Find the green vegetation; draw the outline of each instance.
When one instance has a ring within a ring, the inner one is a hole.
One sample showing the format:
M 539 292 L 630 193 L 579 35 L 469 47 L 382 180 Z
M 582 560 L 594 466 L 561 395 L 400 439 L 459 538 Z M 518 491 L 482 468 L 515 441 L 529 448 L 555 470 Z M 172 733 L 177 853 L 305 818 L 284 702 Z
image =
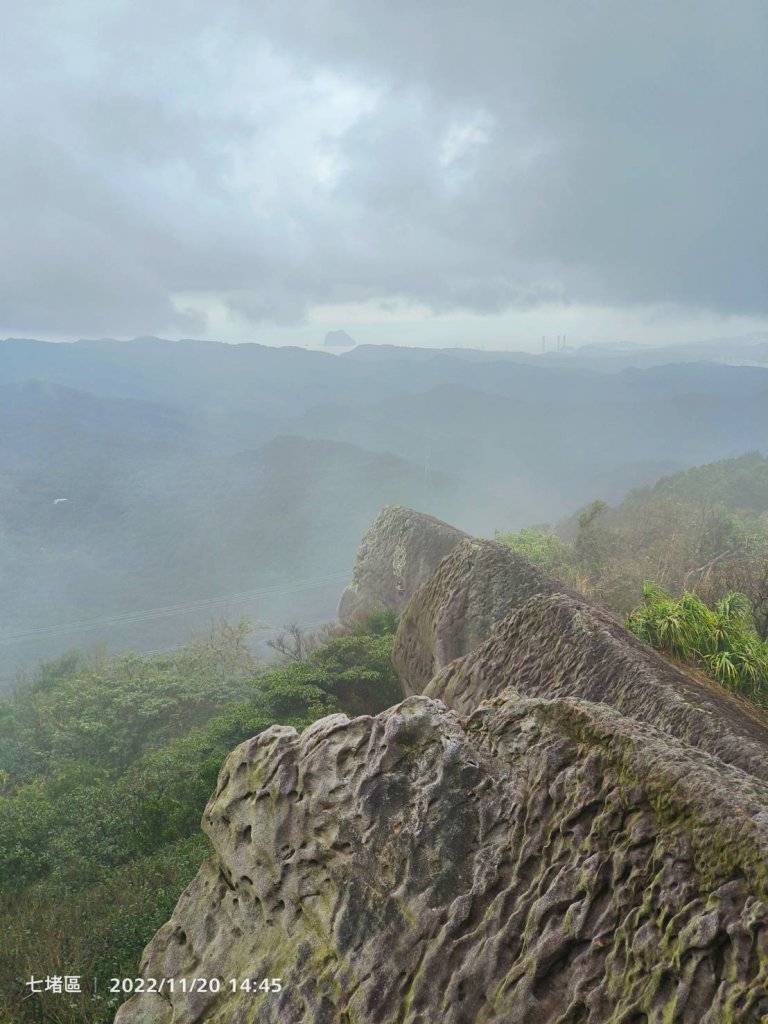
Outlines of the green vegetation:
M 762 703 L 766 684 L 766 664 L 762 643 L 768 636 L 768 459 L 754 452 L 744 456 L 699 467 L 660 480 L 654 487 L 634 490 L 614 509 L 598 499 L 558 527 L 537 527 L 497 534 L 497 538 L 545 567 L 576 588 L 629 619 L 629 624 L 642 638 L 677 657 L 698 664 L 719 681 Z
M 265 669 L 249 653 L 247 624 L 226 625 L 176 653 L 142 658 L 132 654 L 106 662 L 71 654 L 41 668 L 34 682 L 0 705 L 0 919 L 4 953 L 0 965 L 0 1022 L 55 1021 L 59 1024 L 107 1024 L 120 1000 L 107 995 L 108 977 L 134 975 L 142 948 L 165 919 L 207 852 L 198 824 L 223 760 L 235 745 L 276 722 L 302 728 L 330 712 L 376 713 L 401 698 L 390 658 L 394 622 L 379 614 L 353 636 L 327 636 L 319 647 L 295 633 L 305 655 Z M 43 994 L 24 1001 L 29 977 L 80 974 L 89 986 L 83 997 Z M 92 978 L 98 978 L 101 1000 L 91 999 Z
M 768 708 L 768 642 L 760 639 L 755 630 L 748 601 L 742 594 L 730 593 L 710 608 L 694 593 L 686 591 L 678 598 L 672 598 L 653 584 L 646 584 L 643 603 L 631 613 L 626 624 L 638 637 L 657 649 L 662 650 L 683 661 L 700 666 L 726 687 Z
M 652 490 L 658 494 L 670 496 L 689 503 L 705 501 L 721 505 L 730 511 L 744 515 L 759 514 L 768 510 L 768 459 L 757 452 L 751 452 L 742 456 L 695 467 L 659 480 Z M 642 495 L 645 491 L 639 490 L 635 494 Z
M 518 551 L 535 564 L 554 572 L 569 574 L 572 558 L 571 547 L 551 528 L 545 526 L 524 528 L 514 533 L 497 533 L 496 539 Z

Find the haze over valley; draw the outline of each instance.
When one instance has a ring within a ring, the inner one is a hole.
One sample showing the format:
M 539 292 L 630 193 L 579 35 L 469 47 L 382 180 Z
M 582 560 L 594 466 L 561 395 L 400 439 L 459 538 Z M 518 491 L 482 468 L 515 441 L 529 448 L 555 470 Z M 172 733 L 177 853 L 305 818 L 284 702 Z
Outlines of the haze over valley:
M 247 617 L 257 624 L 260 646 L 284 623 L 314 624 L 334 618 L 340 585 L 350 573 L 358 539 L 384 504 L 415 506 L 481 536 L 566 517 L 597 497 L 615 503 L 630 489 L 680 469 L 764 448 L 768 430 L 768 367 L 702 362 L 696 346 L 688 347 L 689 362 L 667 363 L 667 351 L 594 346 L 570 353 L 525 354 L 362 345 L 339 355 L 299 348 L 147 339 L 69 344 L 6 340 L 0 344 L 0 637 L 6 687 L 19 669 L 72 647 L 151 650 L 180 645 L 193 630 L 207 629 L 221 617 Z M 748 339 L 717 351 L 765 356 L 765 341 Z
M 481 535 L 567 516 L 596 498 L 617 502 L 627 490 L 688 466 L 765 448 L 768 329 L 764 121 L 766 20 L 761 3 L 745 0 L 735 16 L 718 0 L 690 13 L 684 5 L 598 2 L 579 12 L 525 0 L 483 0 L 479 9 L 428 2 L 392 13 L 377 3 L 344 0 L 218 5 L 43 3 L 34 18 L 8 11 L 0 51 L 11 84 L 0 125 L 4 244 L 0 275 L 0 413 L 0 685 L 6 688 L 18 669 L 73 645 L 152 650 L 181 643 L 190 631 L 241 613 L 271 629 L 290 619 L 308 625 L 334 616 L 337 579 L 350 570 L 358 538 L 384 504 L 405 502 Z

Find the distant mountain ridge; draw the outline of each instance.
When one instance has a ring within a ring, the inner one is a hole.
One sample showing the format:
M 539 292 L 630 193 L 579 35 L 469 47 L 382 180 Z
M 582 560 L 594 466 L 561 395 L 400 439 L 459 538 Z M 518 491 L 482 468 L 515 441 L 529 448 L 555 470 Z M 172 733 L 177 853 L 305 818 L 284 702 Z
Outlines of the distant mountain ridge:
M 7 681 L 17 665 L 59 651 L 53 642 L 2 645 L 4 635 L 248 590 L 344 569 L 352 556 L 351 541 L 382 504 L 416 504 L 477 534 L 566 516 L 595 496 L 618 502 L 628 489 L 688 467 L 764 448 L 768 434 L 768 368 L 692 362 L 621 370 L 604 360 L 597 366 L 563 352 L 558 359 L 465 351 L 359 347 L 342 356 L 304 349 L 145 338 L 132 341 L 85 341 L 69 344 L 13 339 L 0 342 L 0 640 Z M 211 623 L 183 617 L 138 630 L 83 633 L 74 642 L 156 646 L 180 642 L 192 626 Z M 293 606 L 309 622 L 333 615 L 333 598 L 329 589 Z M 274 623 L 292 610 L 275 602 L 226 607 Z

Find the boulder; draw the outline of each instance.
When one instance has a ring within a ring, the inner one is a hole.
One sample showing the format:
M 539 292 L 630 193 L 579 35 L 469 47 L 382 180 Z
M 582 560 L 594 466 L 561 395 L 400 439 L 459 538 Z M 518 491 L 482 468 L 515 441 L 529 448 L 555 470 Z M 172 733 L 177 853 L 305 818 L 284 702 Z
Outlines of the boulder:
M 399 615 L 414 592 L 433 572 L 443 557 L 468 535 L 435 518 L 400 506 L 389 506 L 382 511 L 365 535 L 359 549 L 352 581 L 342 595 L 338 610 L 339 621 L 350 628 L 364 619 L 373 611 L 387 607 Z
M 406 696 L 421 693 L 435 674 L 455 659 L 468 653 L 488 638 L 510 610 L 520 607 L 533 595 L 568 591 L 566 585 L 507 546 L 491 541 L 467 538 L 456 545 L 414 593 L 403 610 L 393 652 L 393 660 Z
M 214 851 L 149 946 L 140 965 L 144 978 L 175 979 L 157 995 L 136 994 L 119 1010 L 115 1024 L 397 1024 L 604 1024 L 673 1021 L 685 1024 L 758 1023 L 768 1012 L 768 789 L 762 781 L 609 706 L 575 699 L 524 698 L 507 689 L 463 719 L 434 699 L 414 696 L 374 718 L 327 717 L 301 734 L 275 726 L 236 749 L 228 758 L 203 821 Z M 221 991 L 196 990 L 195 979 L 221 978 Z M 259 990 L 263 978 L 275 991 Z
M 768 719 L 758 708 L 728 692 L 702 674 L 675 665 L 635 637 L 612 614 L 577 596 L 566 594 L 539 594 L 504 619 L 490 638 L 467 655 L 445 666 L 426 686 L 426 695 L 440 699 L 461 714 L 469 714 L 480 702 L 510 687 L 527 696 L 576 697 L 608 704 L 626 716 L 649 723 L 692 746 L 706 751 L 768 782 Z

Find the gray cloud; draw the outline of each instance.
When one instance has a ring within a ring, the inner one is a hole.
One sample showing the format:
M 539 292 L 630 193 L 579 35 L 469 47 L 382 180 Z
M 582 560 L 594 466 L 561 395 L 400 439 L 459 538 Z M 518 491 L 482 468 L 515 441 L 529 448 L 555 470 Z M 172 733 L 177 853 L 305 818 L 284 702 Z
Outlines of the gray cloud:
M 265 2 L 99 4 L 86 0 L 60 5 L 40 0 L 35 13 L 5 3 L 1 57 L 11 91 L 0 112 L 0 192 L 3 197 L 4 244 L 0 264 L 0 324 L 15 331 L 85 334 L 162 332 L 203 333 L 206 325 L 185 309 L 185 297 L 210 294 L 251 323 L 297 323 L 313 305 L 401 298 L 433 309 L 490 312 L 554 301 L 606 305 L 656 304 L 768 316 L 766 201 L 767 160 L 768 20 L 762 0 L 630 3 L 625 0 L 454 3 L 357 0 Z

